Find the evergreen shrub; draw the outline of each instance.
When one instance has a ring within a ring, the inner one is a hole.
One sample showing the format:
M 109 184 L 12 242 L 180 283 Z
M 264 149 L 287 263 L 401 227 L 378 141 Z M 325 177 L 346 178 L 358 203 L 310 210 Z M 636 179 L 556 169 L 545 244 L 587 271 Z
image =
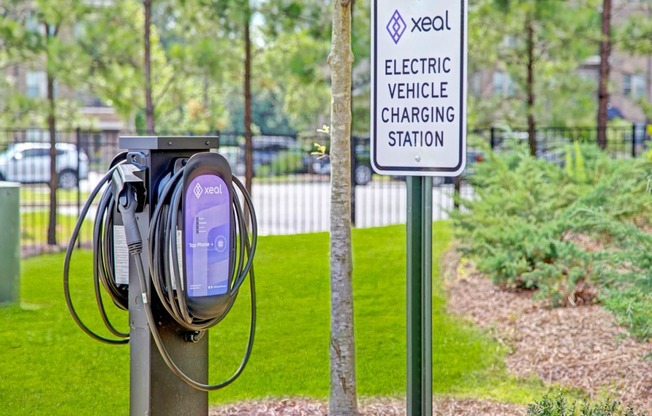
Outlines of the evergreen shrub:
M 568 402 L 561 392 L 554 397 L 546 396 L 538 402 L 529 406 L 527 416 L 647 416 L 642 413 L 637 413 L 631 408 L 624 408 L 618 401 L 607 401 L 597 404 L 582 404 L 578 412 L 576 404 Z
M 548 299 L 553 306 L 575 305 L 602 301 L 640 338 L 649 338 L 652 334 L 652 198 L 652 163 L 647 158 L 612 160 L 595 146 L 578 144 L 567 147 L 564 167 L 530 156 L 526 148 L 518 148 L 499 154 L 487 151 L 486 162 L 477 164 L 472 180 L 475 192 L 472 197 L 461 201 L 462 209 L 451 214 L 464 253 L 475 259 L 478 269 L 506 289 L 536 289 L 539 296 Z

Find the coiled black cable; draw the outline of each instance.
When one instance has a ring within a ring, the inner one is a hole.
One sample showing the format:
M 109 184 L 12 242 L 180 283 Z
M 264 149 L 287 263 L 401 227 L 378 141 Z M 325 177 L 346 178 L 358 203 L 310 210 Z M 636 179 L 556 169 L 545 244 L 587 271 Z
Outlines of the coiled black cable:
M 257 244 L 257 224 L 255 211 L 250 197 L 241 181 L 232 176 L 231 201 L 231 213 L 235 227 L 232 231 L 233 241 L 237 241 L 234 260 L 230 271 L 231 275 L 227 304 L 220 314 L 205 320 L 192 315 L 185 301 L 185 296 L 176 289 L 183 288 L 177 252 L 177 225 L 181 209 L 184 167 L 180 167 L 163 186 L 150 221 L 148 240 L 148 254 L 151 280 L 161 304 L 171 317 L 182 327 L 192 333 L 191 340 L 199 340 L 206 330 L 220 322 L 233 306 L 242 285 L 248 274 L 250 280 L 251 316 L 248 342 L 242 361 L 233 375 L 223 382 L 212 385 L 197 382 L 186 375 L 172 360 L 160 336 L 151 308 L 151 294 L 148 287 L 142 259 L 142 239 L 138 233 L 137 241 L 129 241 L 131 233 L 127 233 L 127 242 L 130 254 L 134 259 L 146 316 L 151 333 L 164 361 L 173 373 L 189 385 L 203 391 L 217 390 L 230 384 L 241 374 L 249 359 L 253 347 L 256 319 L 256 303 L 253 259 Z M 110 182 L 118 166 L 116 165 L 109 170 L 92 191 L 80 214 L 68 245 L 64 262 L 64 293 L 69 311 L 74 320 L 83 331 L 94 339 L 111 344 L 124 344 L 129 342 L 129 334 L 119 331 L 110 321 L 105 309 L 101 287 L 105 289 L 115 305 L 124 310 L 128 309 L 127 285 L 117 285 L 114 263 L 113 241 L 114 207 L 120 211 L 124 223 L 136 224 L 135 217 L 138 196 L 131 184 L 126 184 L 125 189 L 114 191 L 112 186 L 106 187 L 99 202 L 94 227 L 93 252 L 93 280 L 97 305 L 104 325 L 118 340 L 101 336 L 92 330 L 82 321 L 73 304 L 70 292 L 69 273 L 72 254 L 84 220 L 98 194 Z M 247 217 L 251 219 L 251 237 L 247 224 Z
M 179 294 L 176 288 L 182 287 L 177 249 L 177 225 L 181 204 L 183 168 L 181 168 L 167 182 L 160 194 L 158 203 L 150 219 L 149 246 L 148 257 L 152 284 L 163 306 L 170 316 L 181 326 L 189 331 L 201 333 L 220 322 L 229 312 L 247 275 L 250 281 L 251 315 L 249 337 L 246 350 L 238 369 L 226 380 L 220 383 L 211 385 L 198 382 L 186 375 L 172 360 L 158 331 L 151 307 L 151 294 L 147 288 L 145 274 L 141 254 L 138 249 L 129 249 L 135 261 L 140 284 L 142 291 L 141 295 L 150 331 L 164 361 L 173 373 L 190 386 L 203 391 L 212 391 L 225 387 L 233 382 L 242 372 L 248 361 L 252 351 L 255 333 L 256 311 L 255 282 L 253 268 L 253 259 L 257 244 L 257 224 L 255 211 L 250 197 L 241 181 L 233 176 L 232 199 L 232 214 L 235 219 L 236 229 L 232 233 L 239 236 L 236 260 L 232 265 L 228 304 L 224 311 L 211 319 L 203 319 L 192 315 L 185 302 L 185 296 Z M 134 203 L 129 206 L 118 206 L 124 218 L 135 215 Z M 250 238 L 246 221 L 245 208 L 250 216 L 252 225 Z M 244 207 L 235 191 L 237 187 L 244 200 Z M 162 245 L 160 241 L 160 235 L 164 236 Z
M 117 329 L 110 320 L 105 309 L 100 284 L 105 288 L 114 303 L 121 309 L 128 309 L 126 288 L 119 288 L 115 282 L 113 265 L 109 260 L 113 258 L 111 234 L 107 230 L 112 230 L 114 197 L 111 186 L 106 187 L 99 203 L 94 226 L 93 251 L 93 279 L 96 301 L 100 316 L 105 326 L 117 339 L 108 338 L 97 333 L 91 329 L 84 323 L 74 307 L 71 294 L 69 277 L 72 254 L 85 218 L 98 194 L 111 180 L 117 165 L 110 169 L 94 188 L 82 209 L 76 223 L 70 240 L 68 244 L 64 261 L 63 276 L 64 294 L 68 310 L 76 323 L 86 334 L 99 341 L 111 344 L 126 344 L 129 340 L 129 334 Z

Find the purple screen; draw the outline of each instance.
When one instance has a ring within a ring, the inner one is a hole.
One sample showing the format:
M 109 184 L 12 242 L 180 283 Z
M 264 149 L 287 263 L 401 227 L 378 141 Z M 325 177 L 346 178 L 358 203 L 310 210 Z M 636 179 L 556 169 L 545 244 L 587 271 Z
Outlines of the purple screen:
M 185 236 L 184 240 L 185 248 L 185 263 L 187 291 L 189 297 L 200 297 L 226 294 L 228 292 L 230 244 L 230 211 L 231 205 L 230 191 L 225 181 L 216 175 L 208 174 L 198 176 L 190 182 L 185 195 Z

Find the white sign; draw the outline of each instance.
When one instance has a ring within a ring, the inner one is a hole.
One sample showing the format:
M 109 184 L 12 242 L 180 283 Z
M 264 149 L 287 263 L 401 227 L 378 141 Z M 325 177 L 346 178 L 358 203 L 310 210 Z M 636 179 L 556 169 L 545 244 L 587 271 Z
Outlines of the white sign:
M 466 142 L 467 0 L 410 0 L 404 1 L 372 0 L 371 159 L 375 171 L 382 174 L 424 176 L 457 176 L 463 171 L 466 161 Z

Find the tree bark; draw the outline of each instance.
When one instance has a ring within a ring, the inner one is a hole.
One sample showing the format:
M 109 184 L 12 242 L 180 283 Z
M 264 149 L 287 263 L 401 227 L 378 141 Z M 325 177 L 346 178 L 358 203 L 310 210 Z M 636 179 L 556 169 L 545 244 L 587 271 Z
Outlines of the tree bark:
M 253 165 L 253 137 L 251 128 L 252 122 L 252 108 L 251 85 L 251 45 L 250 32 L 251 10 L 249 0 L 246 0 L 245 5 L 244 32 L 244 44 L 245 48 L 244 65 L 244 83 L 243 87 L 244 95 L 244 121 L 245 145 L 245 187 L 250 195 L 252 193 Z
M 611 67 L 610 63 L 611 47 L 611 28 L 612 6 L 612 0 L 603 0 L 601 30 L 600 53 L 599 84 L 598 91 L 597 137 L 597 141 L 600 148 L 606 149 L 607 145 L 607 140 L 606 129 L 608 120 L 607 111 L 609 100 L 609 96 L 608 85 Z
M 145 89 L 145 98 L 146 104 L 145 109 L 146 119 L 146 123 L 148 134 L 151 134 L 155 132 L 155 124 L 154 107 L 152 95 L 151 68 L 151 14 L 152 0 L 143 0 L 144 10 L 144 55 Z
M 351 89 L 353 56 L 351 48 L 351 7 L 350 0 L 335 0 L 333 9 L 332 48 L 329 58 L 332 88 L 331 111 L 331 186 L 330 242 L 331 314 L 330 363 L 330 385 L 329 414 L 335 416 L 358 415 L 357 407 L 353 308 L 351 237 L 351 207 L 350 203 L 351 181 Z
M 58 177 L 56 167 L 56 106 L 54 92 L 54 77 L 49 68 L 50 62 L 50 54 L 49 49 L 50 39 L 53 33 L 51 31 L 52 26 L 48 23 L 44 23 L 45 34 L 46 38 L 46 65 L 48 113 L 47 119 L 50 143 L 50 149 L 49 153 L 50 165 L 49 170 L 50 180 L 49 184 L 50 190 L 49 206 L 50 204 L 47 237 L 47 245 L 57 245 L 57 239 L 56 235 L 58 203 L 57 199 Z
M 535 59 L 534 55 L 535 41 L 535 30 L 532 16 L 528 13 L 526 19 L 527 49 L 527 79 L 526 83 L 527 97 L 527 111 L 528 135 L 530 154 L 535 158 L 537 153 L 536 130 L 536 122 L 534 114 L 535 98 L 535 82 L 534 73 Z

